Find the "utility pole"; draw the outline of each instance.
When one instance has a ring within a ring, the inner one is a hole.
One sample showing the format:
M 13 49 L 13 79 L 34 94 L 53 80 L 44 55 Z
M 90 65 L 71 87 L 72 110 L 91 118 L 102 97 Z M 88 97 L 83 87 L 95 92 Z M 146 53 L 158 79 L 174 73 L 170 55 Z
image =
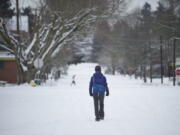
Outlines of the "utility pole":
M 150 81 L 152 84 L 152 55 L 151 42 L 149 42 L 149 47 L 150 57 L 149 55 L 150 59 L 149 57 L 150 61 Z
M 160 56 L 161 70 L 161 84 L 163 84 L 163 55 L 162 42 L 162 37 L 160 35 Z
M 17 36 L 18 44 L 20 44 L 20 33 L 19 20 L 20 13 L 19 10 L 19 0 L 16 0 L 16 22 L 17 26 L 16 24 L 17 32 Z M 17 82 L 19 85 L 22 81 L 22 75 L 20 67 L 17 71 L 18 73 L 17 78 Z
M 176 35 L 176 28 L 166 25 L 158 23 L 157 24 L 164 28 L 168 29 L 174 32 L 173 36 L 174 34 L 173 43 L 173 84 L 175 87 L 176 83 L 176 42 L 177 38 L 175 37 Z
M 173 84 L 175 87 L 176 83 L 176 38 L 174 38 L 173 43 Z
M 16 25 L 17 29 L 17 33 L 18 37 L 16 38 L 18 38 L 18 42 L 20 42 L 20 33 L 19 20 L 20 15 L 19 8 L 19 0 L 16 0 L 16 13 L 17 11 L 16 15 L 17 27 Z

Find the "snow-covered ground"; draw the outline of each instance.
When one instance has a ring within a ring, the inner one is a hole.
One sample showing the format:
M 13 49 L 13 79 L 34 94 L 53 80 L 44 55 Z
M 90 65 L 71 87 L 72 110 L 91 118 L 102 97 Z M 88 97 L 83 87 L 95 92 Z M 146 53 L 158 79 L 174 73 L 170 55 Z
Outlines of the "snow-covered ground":
M 110 91 L 110 96 L 105 98 L 105 121 L 95 122 L 94 117 L 93 99 L 89 95 L 88 90 L 89 80 L 94 71 L 95 64 L 81 64 L 79 65 L 70 67 L 68 76 L 65 77 L 52 85 L 47 86 L 33 87 L 28 85 L 16 86 L 0 87 L 0 135 L 111 135 L 176 135 L 180 135 L 180 87 L 174 87 L 170 85 L 161 85 L 157 83 L 151 84 L 143 84 L 142 80 L 136 80 L 132 78 L 119 76 L 114 76 L 106 75 Z M 75 73 L 77 85 L 73 86 L 70 85 L 72 77 Z

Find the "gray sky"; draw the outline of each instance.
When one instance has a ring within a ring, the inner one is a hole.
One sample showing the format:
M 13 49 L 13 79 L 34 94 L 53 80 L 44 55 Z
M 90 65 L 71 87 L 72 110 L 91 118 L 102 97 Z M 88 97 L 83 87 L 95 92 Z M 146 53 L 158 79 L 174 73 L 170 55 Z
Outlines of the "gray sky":
M 152 7 L 152 9 L 155 9 L 157 5 L 157 1 L 159 0 L 131 0 L 132 1 L 130 5 L 130 9 L 137 7 L 142 7 L 146 1 L 148 1 L 148 3 L 150 3 Z M 22 6 L 25 7 L 30 6 L 34 7 L 38 4 L 36 3 L 40 0 L 19 0 L 20 6 L 21 8 Z M 15 5 L 15 1 L 17 0 L 11 0 L 12 4 Z

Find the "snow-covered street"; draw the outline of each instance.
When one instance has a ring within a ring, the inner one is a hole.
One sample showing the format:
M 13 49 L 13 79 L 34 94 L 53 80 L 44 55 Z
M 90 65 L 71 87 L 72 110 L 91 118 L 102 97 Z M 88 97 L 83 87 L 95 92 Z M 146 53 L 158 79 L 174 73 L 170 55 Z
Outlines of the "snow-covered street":
M 94 68 L 95 64 L 80 64 L 76 66 L 71 66 L 67 76 L 52 85 L 36 87 L 33 87 L 29 85 L 15 86 L 0 87 L 0 135 L 111 135 L 176 135 L 180 135 L 180 87 L 174 87 L 171 85 L 143 84 L 142 80 L 136 80 L 133 78 L 125 77 L 117 75 L 116 76 L 106 75 L 110 91 L 110 96 L 105 98 L 105 121 L 95 122 L 93 100 L 89 95 L 88 89 L 90 78 L 94 72 Z M 73 86 L 70 85 L 73 75 L 76 75 L 76 81 L 77 85 Z

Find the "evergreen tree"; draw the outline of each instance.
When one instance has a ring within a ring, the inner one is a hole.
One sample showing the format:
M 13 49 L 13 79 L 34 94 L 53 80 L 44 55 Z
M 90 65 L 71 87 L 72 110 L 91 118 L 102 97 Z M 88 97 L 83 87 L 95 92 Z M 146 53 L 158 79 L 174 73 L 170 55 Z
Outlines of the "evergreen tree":
M 23 13 L 21 14 L 26 15 L 28 15 L 26 16 L 32 15 L 32 11 L 31 7 L 25 7 L 27 8 L 23 8 Z
M 142 14 L 144 18 L 149 18 L 151 15 L 151 5 L 150 4 L 146 2 L 142 10 L 141 11 Z
M 0 17 L 4 18 L 8 18 L 12 17 L 14 11 L 13 10 L 12 8 L 11 10 L 11 1 L 9 0 L 1 0 L 0 3 Z

